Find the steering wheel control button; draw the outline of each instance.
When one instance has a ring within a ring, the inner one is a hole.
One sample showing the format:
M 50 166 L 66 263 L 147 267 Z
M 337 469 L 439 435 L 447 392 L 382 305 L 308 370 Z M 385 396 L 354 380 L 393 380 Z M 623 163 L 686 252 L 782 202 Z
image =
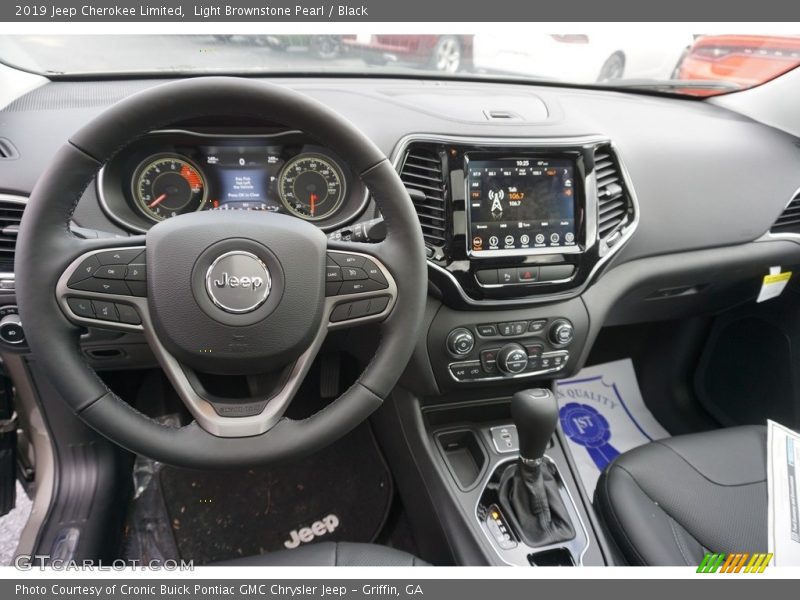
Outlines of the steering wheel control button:
M 326 282 L 326 297 L 338 295 L 341 287 L 341 282 Z
M 126 269 L 124 277 L 125 281 L 146 281 L 146 264 L 129 264 Z
M 133 248 L 131 249 L 112 250 L 100 252 L 95 255 L 99 260 L 101 265 L 111 265 L 128 264 L 134 261 L 140 254 L 144 255 L 144 251 L 140 248 Z
M 93 277 L 101 279 L 124 279 L 127 267 L 124 265 L 110 265 L 106 266 L 102 266 L 94 273 Z
M 90 318 L 94 318 L 95 314 L 90 300 L 81 298 L 68 298 L 67 303 L 71 311 L 78 317 Z
M 249 313 L 255 310 L 267 300 L 272 286 L 272 278 L 269 270 L 262 260 L 252 253 L 243 251 L 229 251 L 216 258 L 208 269 L 206 275 L 206 290 L 210 298 L 215 305 L 224 311 L 235 314 Z
M 97 269 L 102 265 L 96 255 L 92 255 L 83 260 L 70 277 L 67 284 L 70 288 L 76 283 L 92 276 Z
M 344 295 L 376 291 L 380 291 L 389 287 L 373 280 L 367 279 L 365 280 L 349 281 L 344 281 L 341 286 L 339 293 L 339 295 Z
M 384 284 L 388 286 L 388 282 L 379 267 L 372 261 L 366 258 L 363 268 L 367 274 L 369 278 L 379 283 Z
M 389 302 L 389 296 L 382 296 L 377 298 L 372 298 L 351 302 L 347 302 L 337 305 L 331 313 L 330 317 L 330 321 L 334 323 L 379 314 L 385 310 Z
M 0 340 L 8 344 L 17 345 L 24 343 L 25 339 L 24 333 L 19 315 L 17 314 L 6 314 L 0 321 Z
M 119 322 L 135 325 L 141 325 L 141 319 L 135 308 L 129 305 L 117 303 L 115 305 L 119 318 Z
M 350 267 L 344 267 L 341 269 L 344 281 L 361 280 L 365 280 L 369 278 L 365 270 L 360 268 Z
M 341 267 L 351 267 L 360 268 L 364 266 L 366 258 L 362 256 L 344 253 L 332 253 L 327 256 Z
M 325 279 L 327 283 L 334 282 L 341 282 L 343 279 L 342 270 L 340 266 L 334 265 L 327 265 L 326 268 L 326 272 Z
M 111 302 L 93 300 L 92 304 L 96 318 L 101 320 L 112 321 L 119 321 L 119 316 L 117 312 L 115 304 Z
M 126 295 L 130 294 L 129 288 L 124 281 L 105 279 L 98 279 L 93 277 L 76 283 L 69 286 L 73 289 L 92 292 L 109 294 Z
M 127 286 L 131 295 L 141 297 L 147 297 L 147 285 L 145 281 L 127 281 Z

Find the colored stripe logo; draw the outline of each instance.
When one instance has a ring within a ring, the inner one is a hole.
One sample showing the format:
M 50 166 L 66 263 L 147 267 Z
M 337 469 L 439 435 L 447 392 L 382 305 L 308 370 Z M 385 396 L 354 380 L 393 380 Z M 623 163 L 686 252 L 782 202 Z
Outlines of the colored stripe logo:
M 773 553 L 733 553 L 729 554 L 721 553 L 706 553 L 696 572 L 701 573 L 763 573 L 772 560 Z

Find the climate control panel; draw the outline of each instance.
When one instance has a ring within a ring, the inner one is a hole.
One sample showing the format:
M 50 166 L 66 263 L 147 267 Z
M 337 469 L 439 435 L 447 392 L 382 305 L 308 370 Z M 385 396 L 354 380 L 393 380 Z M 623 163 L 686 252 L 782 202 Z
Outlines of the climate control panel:
M 479 384 L 540 377 L 560 378 L 569 375 L 582 350 L 588 330 L 588 316 L 581 300 L 573 300 L 549 307 L 506 311 L 487 311 L 465 312 L 444 308 L 439 311 L 428 335 L 429 355 L 439 383 L 444 387 L 456 387 L 462 384 Z
M 567 348 L 574 338 L 574 327 L 567 318 L 554 318 L 483 324 L 478 324 L 475 328 L 479 339 L 476 359 L 452 362 L 448 366 L 451 377 L 457 382 L 483 381 L 517 377 L 550 374 L 563 370 L 569 360 L 570 354 Z M 470 355 L 476 346 L 475 338 L 468 327 L 458 327 L 450 332 L 447 339 L 448 349 L 452 355 L 460 357 Z M 500 340 L 514 337 L 513 341 Z

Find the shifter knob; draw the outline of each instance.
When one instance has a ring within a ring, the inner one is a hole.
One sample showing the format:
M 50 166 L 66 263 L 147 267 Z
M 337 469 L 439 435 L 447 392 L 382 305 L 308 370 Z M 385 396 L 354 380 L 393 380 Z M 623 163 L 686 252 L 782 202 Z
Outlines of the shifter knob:
M 521 458 L 531 460 L 541 459 L 554 432 L 558 419 L 558 407 L 555 395 L 551 390 L 543 388 L 536 388 L 519 391 L 513 395 L 511 403 L 511 415 L 517 430 Z

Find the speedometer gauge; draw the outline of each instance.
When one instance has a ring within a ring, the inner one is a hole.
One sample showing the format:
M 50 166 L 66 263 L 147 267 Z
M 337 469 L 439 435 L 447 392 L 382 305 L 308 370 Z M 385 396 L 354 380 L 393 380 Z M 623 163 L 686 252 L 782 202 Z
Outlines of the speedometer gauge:
M 207 188 L 202 171 L 187 159 L 176 155 L 165 154 L 148 158 L 137 168 L 132 184 L 133 196 L 139 209 L 147 216 L 158 221 L 171 217 L 200 210 L 204 207 L 207 197 Z
M 345 196 L 345 180 L 341 169 L 331 160 L 321 155 L 308 153 L 298 155 L 287 163 L 279 177 L 279 195 L 284 206 L 293 214 L 303 219 L 313 221 L 325 219 L 331 215 L 340 207 Z

